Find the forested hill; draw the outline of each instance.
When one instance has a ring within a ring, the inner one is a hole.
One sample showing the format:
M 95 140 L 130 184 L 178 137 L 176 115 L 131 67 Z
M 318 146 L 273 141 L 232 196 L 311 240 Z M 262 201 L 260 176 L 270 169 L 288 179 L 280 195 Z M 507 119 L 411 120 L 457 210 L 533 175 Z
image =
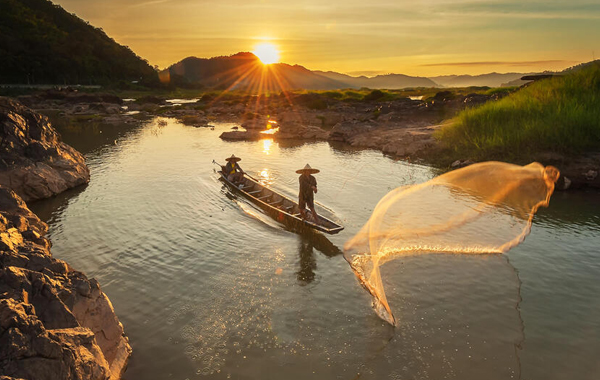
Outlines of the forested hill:
M 47 0 L 0 0 L 0 84 L 107 84 L 122 81 L 138 81 L 151 84 L 157 82 L 157 73 L 147 62 L 139 57 L 128 48 L 117 43 L 98 28 L 93 27 L 83 20 Z

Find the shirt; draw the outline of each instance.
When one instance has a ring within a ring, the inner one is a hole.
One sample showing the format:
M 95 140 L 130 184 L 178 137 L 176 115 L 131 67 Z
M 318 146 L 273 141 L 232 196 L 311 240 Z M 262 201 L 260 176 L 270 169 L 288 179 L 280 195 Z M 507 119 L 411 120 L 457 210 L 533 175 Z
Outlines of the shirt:
M 223 172 L 227 175 L 235 173 L 236 171 L 240 171 L 241 173 L 241 169 L 237 162 L 234 162 L 228 161 Z
M 312 186 L 317 187 L 317 182 L 315 177 L 311 175 L 306 176 L 302 175 L 299 178 L 300 189 L 299 193 L 299 197 L 306 200 L 313 199 L 314 192 Z

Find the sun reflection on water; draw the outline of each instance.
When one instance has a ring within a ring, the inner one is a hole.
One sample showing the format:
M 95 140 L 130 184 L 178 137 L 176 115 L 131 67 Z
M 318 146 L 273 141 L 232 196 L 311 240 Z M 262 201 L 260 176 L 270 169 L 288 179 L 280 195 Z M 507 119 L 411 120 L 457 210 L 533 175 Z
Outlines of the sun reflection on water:
M 275 127 L 277 128 L 271 128 L 260 132 L 263 134 L 274 134 L 279 131 L 279 127 Z
M 264 168 L 259 174 L 259 179 L 261 183 L 268 186 L 272 184 L 273 183 L 273 179 L 271 173 L 270 173 L 268 168 Z
M 277 125 L 277 121 L 273 120 L 268 120 L 265 130 L 261 131 L 262 134 L 274 134 L 279 131 L 279 127 Z
M 267 156 L 268 155 L 271 153 L 271 149 L 273 142 L 273 140 L 271 139 L 264 139 L 263 141 L 262 139 L 263 145 L 263 154 L 264 152 Z

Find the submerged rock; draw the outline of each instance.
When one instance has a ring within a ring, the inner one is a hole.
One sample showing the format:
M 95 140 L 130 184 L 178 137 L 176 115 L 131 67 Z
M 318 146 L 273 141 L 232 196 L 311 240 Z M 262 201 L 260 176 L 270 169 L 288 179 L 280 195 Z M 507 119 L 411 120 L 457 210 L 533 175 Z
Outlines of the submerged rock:
M 81 154 L 68 145 L 60 141 L 60 136 L 52 127 L 46 117 L 35 112 L 16 101 L 0 96 L 0 184 L 13 190 L 26 201 L 50 197 L 70 188 L 89 182 L 89 171 Z
M 0 378 L 51 379 L 119 379 L 124 371 L 132 349 L 110 302 L 96 281 L 75 270 L 63 261 L 53 258 L 49 250 L 50 244 L 44 236 L 48 227 L 29 210 L 22 199 L 12 191 L 0 186 Z

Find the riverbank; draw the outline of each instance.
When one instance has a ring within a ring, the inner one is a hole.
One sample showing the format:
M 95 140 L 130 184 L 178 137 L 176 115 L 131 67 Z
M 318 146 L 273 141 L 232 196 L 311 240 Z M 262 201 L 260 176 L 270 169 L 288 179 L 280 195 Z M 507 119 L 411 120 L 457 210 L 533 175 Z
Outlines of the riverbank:
M 174 99 L 144 93 L 121 94 L 138 98 L 122 98 L 114 94 L 82 93 L 75 91 L 48 91 L 20 97 L 21 101 L 41 112 L 53 112 L 69 122 L 127 124 L 140 122 L 154 116 L 172 117 L 187 125 L 198 127 L 210 127 L 213 122 L 231 122 L 241 125 L 220 135 L 222 139 L 234 141 L 249 141 L 270 138 L 276 140 L 328 141 L 347 144 L 360 149 L 374 149 L 396 158 L 425 163 L 446 171 L 480 161 L 499 160 L 522 164 L 538 161 L 544 164 L 557 166 L 563 174 L 557 185 L 558 189 L 593 187 L 600 188 L 598 154 L 593 149 L 586 151 L 556 151 L 549 146 L 534 151 L 520 149 L 511 154 L 499 154 L 497 150 L 477 151 L 459 148 L 471 139 L 470 134 L 463 134 L 459 140 L 448 138 L 450 130 L 468 115 L 481 109 L 492 109 L 496 105 L 511 102 L 513 98 L 527 98 L 531 88 L 540 85 L 536 83 L 524 89 L 495 89 L 479 88 L 451 89 L 442 91 L 429 89 L 388 91 L 372 90 L 359 90 L 308 92 L 294 92 L 256 96 L 236 92 L 228 93 L 204 92 L 194 98 Z M 193 96 L 192 91 L 179 95 Z
M 1 378 L 56 379 L 120 379 L 126 368 L 132 350 L 109 300 L 96 280 L 88 278 L 65 262 L 54 258 L 50 251 L 51 243 L 45 236 L 48 226 L 29 210 L 24 200 L 31 201 L 47 198 L 71 188 L 85 184 L 89 181 L 89 171 L 81 154 L 63 142 L 45 117 L 10 99 L 0 97 L 0 123 L 2 135 L 0 145 L 0 372 Z
M 464 109 L 502 98 L 513 90 L 494 91 L 484 88 L 469 88 L 434 92 L 430 89 L 423 89 L 421 95 L 413 90 L 392 91 L 366 90 L 285 93 L 255 96 L 238 93 L 205 93 L 190 99 L 167 99 L 159 96 L 138 94 L 139 98 L 122 98 L 113 94 L 82 93 L 66 90 L 52 90 L 18 97 L 21 102 L 41 112 L 52 113 L 71 122 L 80 123 L 104 123 L 123 124 L 140 122 L 154 116 L 172 117 L 187 125 L 198 127 L 210 127 L 212 122 L 236 122 L 242 127 L 223 134 L 221 138 L 231 140 L 257 140 L 265 137 L 265 133 L 275 140 L 324 140 L 346 143 L 354 147 L 379 150 L 400 158 L 421 158 L 437 147 L 431 136 L 440 123 Z

